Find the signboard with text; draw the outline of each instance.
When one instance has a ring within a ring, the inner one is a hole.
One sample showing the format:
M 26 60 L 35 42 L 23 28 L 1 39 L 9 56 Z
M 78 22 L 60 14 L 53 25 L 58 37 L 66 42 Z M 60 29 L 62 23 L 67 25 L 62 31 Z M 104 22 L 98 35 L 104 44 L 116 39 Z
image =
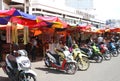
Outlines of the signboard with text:
M 24 0 L 11 0 L 11 1 L 20 3 L 24 3 Z

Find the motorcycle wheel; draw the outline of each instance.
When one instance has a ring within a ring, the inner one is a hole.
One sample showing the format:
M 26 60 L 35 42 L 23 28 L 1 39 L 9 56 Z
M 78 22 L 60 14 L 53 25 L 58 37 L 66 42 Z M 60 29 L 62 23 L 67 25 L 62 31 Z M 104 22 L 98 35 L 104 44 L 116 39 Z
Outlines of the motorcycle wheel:
M 79 58 L 78 63 L 78 69 L 84 71 L 88 69 L 90 65 L 89 59 L 86 57 L 82 57 L 83 62 L 83 64 Z
M 118 48 L 117 52 L 118 50 L 118 54 L 120 54 L 120 48 Z
M 96 55 L 93 57 L 94 59 L 97 63 L 101 63 L 103 60 L 103 56 L 101 55 Z
M 51 67 L 51 64 L 49 58 L 46 57 L 44 61 L 46 66 L 49 67 Z
M 107 53 L 103 54 L 105 60 L 110 60 L 111 58 L 111 53 L 109 52 L 105 52 Z
M 112 53 L 113 57 L 117 57 L 118 55 L 117 51 L 113 51 Z
M 36 77 L 32 74 L 28 74 L 30 73 L 26 74 L 20 74 L 18 78 L 18 81 L 37 81 Z
M 77 64 L 70 62 L 72 63 L 66 63 L 65 65 L 65 69 L 66 73 L 71 74 L 75 74 L 78 68 Z

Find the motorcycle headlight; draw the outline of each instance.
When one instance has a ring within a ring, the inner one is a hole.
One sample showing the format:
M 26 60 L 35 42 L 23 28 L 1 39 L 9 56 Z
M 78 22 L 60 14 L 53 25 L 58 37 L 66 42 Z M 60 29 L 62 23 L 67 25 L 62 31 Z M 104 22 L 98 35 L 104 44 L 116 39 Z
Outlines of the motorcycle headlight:
M 29 60 L 23 60 L 23 62 L 22 60 L 20 64 L 19 62 L 20 67 L 24 69 L 28 69 L 31 68 L 31 64 Z
M 67 60 L 73 60 L 73 56 L 72 55 L 68 55 L 67 58 Z

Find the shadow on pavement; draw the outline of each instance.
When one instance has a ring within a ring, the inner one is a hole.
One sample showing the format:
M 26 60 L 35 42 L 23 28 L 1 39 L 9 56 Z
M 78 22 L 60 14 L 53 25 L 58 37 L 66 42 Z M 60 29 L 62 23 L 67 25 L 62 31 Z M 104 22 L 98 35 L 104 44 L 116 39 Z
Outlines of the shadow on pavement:
M 11 80 L 7 77 L 0 76 L 0 81 L 9 81 Z
M 94 60 L 89 60 L 90 63 L 99 63 Z M 102 63 L 102 62 L 101 61 L 101 63 Z
M 65 72 L 57 69 L 51 68 L 47 68 L 39 67 L 34 68 L 38 70 L 46 71 L 46 74 L 50 73 L 59 74 L 67 74 Z

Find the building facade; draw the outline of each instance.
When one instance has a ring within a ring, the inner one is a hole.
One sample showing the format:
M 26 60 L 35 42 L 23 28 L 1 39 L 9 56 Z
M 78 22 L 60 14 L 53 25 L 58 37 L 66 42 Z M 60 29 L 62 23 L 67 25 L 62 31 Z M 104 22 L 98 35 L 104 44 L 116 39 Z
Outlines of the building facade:
M 3 3 L 1 3 L 2 5 L 2 9 L 8 9 L 14 7 L 23 11 L 30 14 L 40 16 L 56 16 L 60 18 L 66 22 L 71 25 L 77 25 L 83 23 L 87 23 L 87 24 L 89 23 L 96 24 L 100 26 L 102 26 L 100 25 L 105 23 L 99 20 L 96 20 L 94 15 L 82 10 L 79 9 L 82 8 L 92 8 L 93 6 L 93 0 L 10 0 L 12 1 L 8 0 L 3 0 Z M 85 5 L 82 5 L 83 4 Z M 88 4 L 90 5 L 87 5 Z
M 73 8 L 78 9 L 93 9 L 93 0 L 65 0 L 65 5 L 66 5 Z

